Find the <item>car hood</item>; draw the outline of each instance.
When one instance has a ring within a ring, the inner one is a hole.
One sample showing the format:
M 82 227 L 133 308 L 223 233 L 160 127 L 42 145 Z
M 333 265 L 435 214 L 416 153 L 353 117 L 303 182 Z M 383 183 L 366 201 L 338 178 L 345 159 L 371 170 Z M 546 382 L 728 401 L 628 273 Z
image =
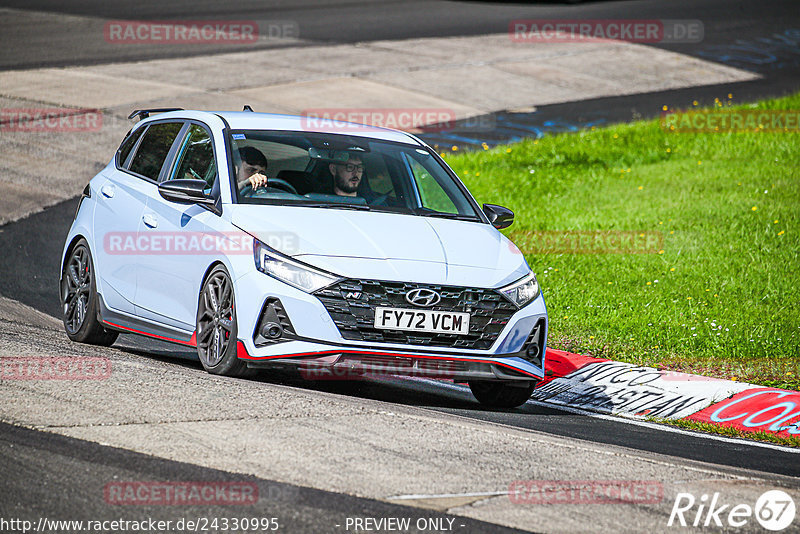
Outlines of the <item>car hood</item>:
M 528 272 L 527 264 L 517 247 L 490 225 L 482 223 L 369 211 L 283 206 L 237 205 L 232 216 L 232 223 L 279 251 L 325 269 L 347 276 L 369 275 L 376 276 L 376 270 L 390 270 L 399 278 L 423 281 L 407 277 L 424 267 L 432 273 L 443 273 L 448 280 L 458 273 L 457 278 L 488 277 L 496 282 L 512 281 Z M 352 261 L 356 259 L 371 261 Z

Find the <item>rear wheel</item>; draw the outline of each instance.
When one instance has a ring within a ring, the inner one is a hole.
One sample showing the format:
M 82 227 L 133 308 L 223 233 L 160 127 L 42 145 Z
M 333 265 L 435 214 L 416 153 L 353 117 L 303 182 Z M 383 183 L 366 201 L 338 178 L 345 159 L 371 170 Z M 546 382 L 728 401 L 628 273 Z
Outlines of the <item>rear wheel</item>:
M 513 408 L 523 405 L 530 397 L 537 383 L 534 381 L 494 381 L 474 380 L 468 382 L 470 389 L 477 400 L 484 406 L 496 408 Z
M 237 357 L 237 326 L 233 285 L 230 277 L 225 268 L 220 265 L 213 269 L 204 283 L 200 294 L 197 314 L 196 335 L 198 355 L 205 370 L 212 374 L 241 377 L 253 374 L 252 370 L 248 370 L 246 363 Z
M 91 254 L 87 243 L 84 239 L 80 239 L 71 250 L 65 263 L 61 278 L 61 286 L 60 291 L 63 321 L 67 335 L 72 341 L 105 346 L 109 346 L 118 338 L 118 332 L 104 328 L 98 319 L 97 306 L 98 298 Z

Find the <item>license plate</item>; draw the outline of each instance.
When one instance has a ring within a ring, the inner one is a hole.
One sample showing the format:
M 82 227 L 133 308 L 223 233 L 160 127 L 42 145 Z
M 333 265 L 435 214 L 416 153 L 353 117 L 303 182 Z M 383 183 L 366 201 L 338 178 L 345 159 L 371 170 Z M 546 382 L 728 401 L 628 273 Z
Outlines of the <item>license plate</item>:
M 465 335 L 469 333 L 469 325 L 470 317 L 469 313 L 426 310 L 418 310 L 377 307 L 375 314 L 374 328 L 434 333 L 441 333 Z

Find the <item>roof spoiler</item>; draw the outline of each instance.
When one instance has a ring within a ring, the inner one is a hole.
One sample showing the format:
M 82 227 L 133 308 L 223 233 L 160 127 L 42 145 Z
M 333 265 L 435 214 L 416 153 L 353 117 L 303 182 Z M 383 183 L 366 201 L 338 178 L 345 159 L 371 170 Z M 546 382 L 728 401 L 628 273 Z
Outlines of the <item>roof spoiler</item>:
M 144 109 L 134 110 L 128 117 L 129 121 L 135 118 L 139 118 L 141 120 L 148 118 L 152 113 L 161 113 L 173 111 L 183 111 L 183 108 L 154 108 L 150 109 Z

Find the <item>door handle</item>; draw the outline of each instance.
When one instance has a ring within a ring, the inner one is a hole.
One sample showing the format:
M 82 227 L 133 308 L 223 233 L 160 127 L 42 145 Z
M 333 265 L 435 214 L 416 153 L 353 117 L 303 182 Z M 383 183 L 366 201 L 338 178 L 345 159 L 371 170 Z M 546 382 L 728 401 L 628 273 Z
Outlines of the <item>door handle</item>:
M 156 228 L 158 225 L 158 220 L 155 214 L 144 214 L 142 218 L 143 223 L 147 226 L 151 228 Z
M 107 184 L 103 186 L 102 185 L 101 192 L 105 197 L 109 198 L 113 198 L 115 193 L 115 188 L 111 185 Z

